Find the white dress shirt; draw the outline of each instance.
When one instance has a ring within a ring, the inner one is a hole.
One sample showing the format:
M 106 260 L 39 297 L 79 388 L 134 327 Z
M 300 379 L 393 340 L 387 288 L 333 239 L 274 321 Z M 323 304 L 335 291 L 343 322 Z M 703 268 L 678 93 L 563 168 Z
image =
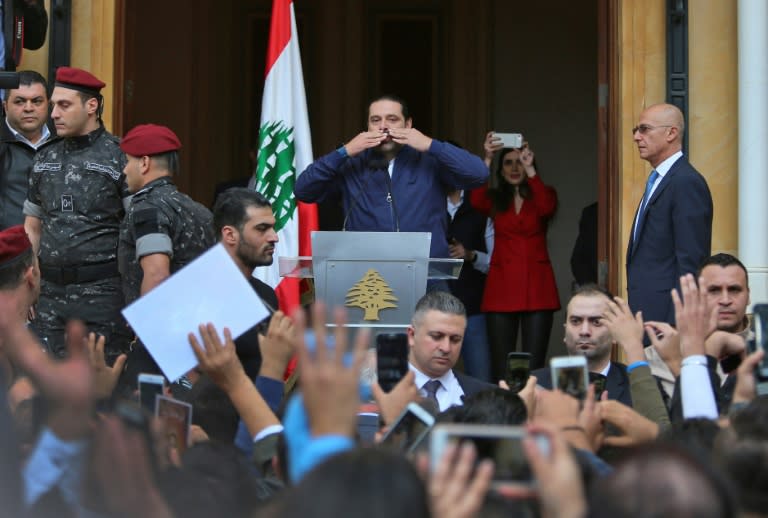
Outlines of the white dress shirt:
M 419 390 L 420 396 L 427 397 L 426 391 L 422 387 L 429 381 L 434 379 L 441 381 L 441 387 L 437 390 L 436 395 L 439 407 L 441 412 L 451 407 L 463 404 L 462 398 L 464 392 L 451 368 L 443 376 L 436 378 L 431 378 L 420 371 L 414 365 L 409 362 L 409 369 L 415 373 L 415 383 Z

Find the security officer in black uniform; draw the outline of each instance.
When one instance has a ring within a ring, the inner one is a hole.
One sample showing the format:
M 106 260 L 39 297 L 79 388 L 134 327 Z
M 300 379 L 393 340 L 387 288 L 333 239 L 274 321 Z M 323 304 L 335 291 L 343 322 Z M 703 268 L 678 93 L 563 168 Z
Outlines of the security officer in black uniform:
M 136 126 L 125 135 L 119 147 L 127 154 L 127 162 L 124 171 L 129 190 L 133 196 L 120 232 L 119 261 L 126 303 L 130 303 L 149 291 L 173 273 L 180 269 L 215 243 L 211 211 L 178 190 L 171 177 L 178 172 L 179 161 L 178 154 L 181 144 L 176 134 L 167 127 L 150 124 Z
M 67 320 L 75 317 L 84 321 L 89 330 L 105 336 L 107 361 L 111 363 L 120 353 L 128 350 L 131 334 L 121 314 L 124 303 L 117 261 L 119 231 L 129 194 L 122 171 L 126 162 L 117 138 L 106 131 L 101 120 L 104 100 L 99 91 L 106 85 L 87 71 L 61 66 L 57 71 L 55 87 L 51 99 L 53 109 L 51 115 L 59 138 L 40 150 L 35 158 L 29 181 L 29 191 L 24 204 L 25 228 L 39 257 L 42 277 L 41 294 L 32 327 L 50 352 L 59 357 L 65 354 L 64 331 Z

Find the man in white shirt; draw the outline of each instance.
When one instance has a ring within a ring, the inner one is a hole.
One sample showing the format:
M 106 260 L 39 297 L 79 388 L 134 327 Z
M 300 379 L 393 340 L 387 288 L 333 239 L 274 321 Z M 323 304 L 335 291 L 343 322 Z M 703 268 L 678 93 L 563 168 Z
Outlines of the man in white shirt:
M 709 336 L 705 343 L 707 354 L 718 360 L 734 356 L 744 356 L 745 342 L 751 335 L 750 323 L 746 314 L 750 301 L 750 293 L 747 270 L 738 258 L 730 254 L 718 253 L 706 259 L 697 274 L 707 286 L 706 296 L 710 305 L 717 313 L 716 331 Z M 677 346 L 668 347 L 666 343 L 678 341 L 675 331 L 655 322 L 647 322 L 661 336 L 659 346 L 663 349 L 664 357 L 653 347 L 646 348 L 646 355 L 653 375 L 657 377 L 668 396 L 673 397 L 676 378 L 680 373 L 682 357 Z M 727 377 L 725 372 L 718 366 L 717 371 L 721 382 L 725 384 Z M 732 392 L 734 379 L 724 388 L 726 393 Z
M 459 299 L 449 293 L 440 291 L 430 291 L 417 302 L 411 324 L 407 331 L 410 350 L 409 357 L 409 367 L 415 374 L 415 382 L 422 396 L 436 402 L 441 412 L 454 405 L 463 405 L 463 396 L 494 388 L 495 386 L 452 370 L 460 355 L 467 319 L 464 305 Z

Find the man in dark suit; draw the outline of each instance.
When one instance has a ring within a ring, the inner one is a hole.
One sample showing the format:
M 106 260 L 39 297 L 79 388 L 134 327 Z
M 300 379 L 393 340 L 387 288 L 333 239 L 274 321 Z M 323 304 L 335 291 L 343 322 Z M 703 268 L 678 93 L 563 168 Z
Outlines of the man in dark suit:
M 608 393 L 608 397 L 630 406 L 632 405 L 629 380 L 625 364 L 611 361 L 611 353 L 614 342 L 613 338 L 603 321 L 603 315 L 608 308 L 608 303 L 613 297 L 606 291 L 594 284 L 589 284 L 578 288 L 568 303 L 566 316 L 564 340 L 569 355 L 574 356 L 581 355 L 586 357 L 589 372 L 605 376 L 605 389 Z M 549 367 L 532 371 L 532 375 L 536 376 L 538 385 L 548 389 L 553 389 L 551 374 Z
M 441 411 L 455 405 L 462 405 L 464 395 L 471 395 L 496 386 L 452 370 L 460 355 L 467 320 L 465 307 L 462 302 L 452 294 L 440 291 L 430 291 L 417 302 L 411 324 L 407 330 L 410 351 L 409 356 L 409 368 L 414 371 L 416 384 L 422 396 L 435 402 Z
M 696 272 L 703 261 L 710 255 L 713 206 L 711 195 L 705 179 L 687 160 L 682 154 L 682 139 L 684 131 L 683 113 L 676 107 L 665 103 L 648 107 L 641 115 L 638 124 L 632 131 L 641 158 L 649 162 L 653 168 L 648 180 L 645 193 L 636 214 L 630 235 L 626 261 L 629 303 L 633 312 L 642 311 L 645 321 L 661 321 L 674 324 L 674 311 L 669 291 L 678 286 L 679 278 L 684 274 Z

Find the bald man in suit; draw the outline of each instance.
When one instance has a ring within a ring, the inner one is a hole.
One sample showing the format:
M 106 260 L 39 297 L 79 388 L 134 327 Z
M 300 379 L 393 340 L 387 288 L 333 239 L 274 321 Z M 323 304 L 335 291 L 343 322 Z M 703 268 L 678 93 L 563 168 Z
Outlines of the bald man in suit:
M 643 111 L 632 134 L 641 158 L 652 166 L 645 192 L 635 216 L 628 245 L 626 261 L 629 303 L 633 312 L 641 310 L 645 321 L 661 321 L 674 324 L 674 311 L 669 291 L 679 286 L 679 279 L 683 274 L 697 272 L 703 261 L 710 255 L 713 211 L 712 197 L 705 179 L 688 161 L 682 151 L 682 138 L 685 130 L 683 114 L 677 107 L 667 104 L 656 104 Z

